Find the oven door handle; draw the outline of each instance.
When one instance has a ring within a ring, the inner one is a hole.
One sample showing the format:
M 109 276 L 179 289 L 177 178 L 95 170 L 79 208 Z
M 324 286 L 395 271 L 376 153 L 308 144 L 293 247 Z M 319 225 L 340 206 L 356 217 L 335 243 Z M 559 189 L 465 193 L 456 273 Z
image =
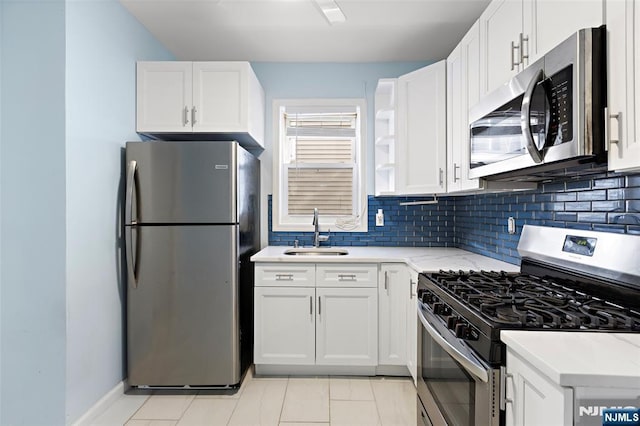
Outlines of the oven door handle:
M 427 331 L 436 342 L 440 346 L 453 358 L 463 366 L 465 370 L 472 374 L 484 383 L 488 383 L 489 379 L 489 370 L 479 360 L 474 357 L 472 353 L 464 354 L 444 337 L 438 331 L 426 318 L 424 313 L 419 304 L 417 310 L 420 320 Z

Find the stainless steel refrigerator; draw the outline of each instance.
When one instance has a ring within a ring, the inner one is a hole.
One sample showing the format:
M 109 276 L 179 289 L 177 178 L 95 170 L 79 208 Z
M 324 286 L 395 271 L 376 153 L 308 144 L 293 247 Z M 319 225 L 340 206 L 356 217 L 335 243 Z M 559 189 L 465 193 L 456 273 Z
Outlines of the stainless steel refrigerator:
M 259 160 L 234 142 L 126 142 L 125 244 L 128 282 L 127 289 L 127 355 L 129 384 L 138 387 L 237 387 L 251 360 L 253 349 L 253 268 L 248 258 L 259 249 Z

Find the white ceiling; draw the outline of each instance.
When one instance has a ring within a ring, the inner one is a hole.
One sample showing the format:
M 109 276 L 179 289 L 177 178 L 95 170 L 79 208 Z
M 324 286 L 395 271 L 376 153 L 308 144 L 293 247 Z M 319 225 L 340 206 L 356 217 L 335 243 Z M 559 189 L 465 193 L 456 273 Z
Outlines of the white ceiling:
M 346 22 L 330 25 L 313 0 L 119 0 L 123 5 L 162 43 L 180 60 L 240 60 L 272 62 L 376 62 L 399 61 L 433 61 L 445 58 L 483 11 L 490 0 L 336 0 L 346 17 Z

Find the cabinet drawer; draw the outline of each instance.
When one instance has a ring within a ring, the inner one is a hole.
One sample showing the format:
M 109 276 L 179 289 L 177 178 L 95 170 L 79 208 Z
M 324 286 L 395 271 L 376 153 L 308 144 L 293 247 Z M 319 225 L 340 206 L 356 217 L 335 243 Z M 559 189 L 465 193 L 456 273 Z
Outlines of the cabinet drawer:
M 255 264 L 255 287 L 270 287 L 274 286 L 281 287 L 291 286 L 302 287 L 315 287 L 315 264 L 309 264 L 263 263 Z
M 377 287 L 378 283 L 377 274 L 378 267 L 377 264 L 318 264 L 316 267 L 316 287 Z

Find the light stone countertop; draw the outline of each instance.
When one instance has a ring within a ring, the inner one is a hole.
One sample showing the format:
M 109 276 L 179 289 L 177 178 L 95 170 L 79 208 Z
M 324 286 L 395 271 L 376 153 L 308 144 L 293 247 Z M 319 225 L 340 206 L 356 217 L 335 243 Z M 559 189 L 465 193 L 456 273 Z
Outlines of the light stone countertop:
M 640 333 L 583 332 L 527 331 L 510 330 L 501 332 L 501 340 L 514 352 L 546 376 L 553 382 L 566 387 L 608 387 L 640 389 Z
M 511 272 L 519 272 L 519 265 L 515 265 L 456 248 L 391 247 L 375 247 L 371 246 L 365 247 L 330 247 L 334 249 L 348 249 L 349 255 L 340 256 L 304 255 L 306 256 L 285 255 L 284 251 L 293 247 L 287 246 L 268 246 L 250 258 L 255 262 L 340 263 L 404 263 L 417 272 L 436 272 L 440 270 L 493 270 Z

